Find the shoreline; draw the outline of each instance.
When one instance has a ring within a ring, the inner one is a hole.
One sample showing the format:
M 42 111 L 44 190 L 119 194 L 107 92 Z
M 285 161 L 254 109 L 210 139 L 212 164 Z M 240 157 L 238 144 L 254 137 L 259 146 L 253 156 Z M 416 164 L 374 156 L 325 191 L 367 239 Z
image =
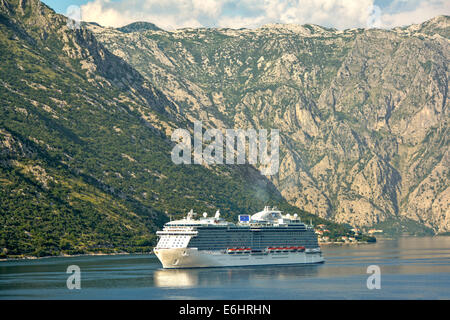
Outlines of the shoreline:
M 41 257 L 31 256 L 27 256 L 15 258 L 0 258 L 0 262 L 12 261 L 31 260 L 36 260 L 54 258 L 70 258 L 74 257 L 95 256 L 107 256 L 128 255 L 154 255 L 153 251 L 146 253 L 130 253 L 126 252 L 112 253 L 93 253 L 81 254 L 71 255 L 63 254 L 55 256 L 47 256 Z
M 27 256 L 11 258 L 0 258 L 0 262 L 14 261 L 29 260 L 36 260 L 52 258 L 70 258 L 74 257 L 95 256 L 105 256 L 128 255 L 154 255 L 153 251 L 145 253 L 130 253 L 126 252 L 110 253 L 93 253 L 79 254 L 73 255 L 63 254 L 55 256 L 47 256 L 41 257 L 31 256 Z M 342 242 L 323 242 L 318 245 L 336 245 L 357 244 L 367 244 L 370 242 L 346 242 L 348 243 Z
M 370 242 L 364 241 L 362 242 L 319 242 L 319 245 L 347 245 L 362 244 L 366 244 L 377 243 L 375 242 Z
M 74 257 L 95 256 L 105 256 L 128 255 L 154 255 L 153 250 L 149 252 L 143 253 L 130 253 L 126 252 L 110 253 L 95 253 L 77 254 L 73 255 L 63 254 L 55 256 L 43 256 L 45 257 L 28 256 L 9 258 L 0 258 L 0 262 L 15 261 L 36 260 L 54 258 L 70 258 Z M 337 245 L 358 244 L 367 244 L 370 242 L 346 242 L 348 243 L 342 242 L 323 242 L 318 245 Z
M 0 258 L 0 262 L 14 261 L 27 260 L 33 260 L 53 258 L 69 258 L 73 257 L 94 256 L 104 256 L 127 255 L 154 255 L 153 250 L 145 253 L 130 253 L 126 252 L 110 253 L 91 253 L 71 255 L 63 254 L 56 256 L 46 256 L 44 257 L 28 256 L 13 258 Z M 378 236 L 376 242 L 366 242 L 368 241 L 362 242 L 319 242 L 319 246 L 344 245 L 348 245 L 369 244 L 373 244 L 378 242 L 378 240 L 392 240 L 397 239 L 402 237 L 386 237 Z M 433 237 L 440 237 L 438 236 L 448 237 L 448 235 L 434 235 Z M 408 237 L 421 237 L 419 236 L 405 236 Z

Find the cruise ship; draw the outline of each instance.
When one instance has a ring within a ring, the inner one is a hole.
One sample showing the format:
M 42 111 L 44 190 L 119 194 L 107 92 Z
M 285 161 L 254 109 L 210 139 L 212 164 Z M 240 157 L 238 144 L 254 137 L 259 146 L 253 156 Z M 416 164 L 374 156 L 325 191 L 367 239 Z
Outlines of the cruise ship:
M 214 216 L 210 217 L 205 213 L 199 219 L 195 219 L 196 215 L 192 209 L 184 219 L 167 222 L 162 231 L 158 231 L 159 241 L 153 251 L 161 262 L 163 267 L 168 269 L 185 268 L 216 267 L 266 265 L 281 265 L 323 263 L 324 259 L 316 235 L 312 226 L 302 223 L 297 215 L 284 214 L 275 208 L 265 207 L 263 211 L 250 215 L 240 215 L 237 224 L 228 222 L 221 218 L 218 210 Z

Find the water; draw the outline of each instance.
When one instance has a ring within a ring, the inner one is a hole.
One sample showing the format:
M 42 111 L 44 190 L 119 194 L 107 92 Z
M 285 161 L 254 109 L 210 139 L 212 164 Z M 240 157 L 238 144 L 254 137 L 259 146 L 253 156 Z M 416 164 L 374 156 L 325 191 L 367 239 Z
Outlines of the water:
M 287 266 L 272 266 L 171 270 L 163 270 L 157 258 L 151 255 L 93 256 L 0 262 L 0 299 L 284 299 L 450 299 L 450 237 L 437 237 L 417 238 L 410 237 L 394 240 L 380 240 L 375 244 L 368 244 L 333 246 L 322 246 L 326 263 L 319 265 Z M 81 290 L 67 290 L 66 281 L 69 276 L 66 272 L 68 265 L 78 265 L 81 269 Z M 366 268 L 370 265 L 378 265 L 381 270 L 381 290 L 369 290 L 366 285 L 369 275 Z

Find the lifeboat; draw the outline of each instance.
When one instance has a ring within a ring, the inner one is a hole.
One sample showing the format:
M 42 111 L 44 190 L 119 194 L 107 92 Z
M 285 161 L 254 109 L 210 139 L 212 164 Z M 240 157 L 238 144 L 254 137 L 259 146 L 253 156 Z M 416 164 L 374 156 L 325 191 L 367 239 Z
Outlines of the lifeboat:
M 303 252 L 305 251 L 305 247 L 303 246 L 291 246 L 289 247 L 267 247 L 266 251 L 270 253 L 271 252 Z
M 315 253 L 320 253 L 321 251 L 321 249 L 319 248 L 314 248 L 310 249 L 306 249 L 305 252 L 308 253 L 312 254 Z
M 229 248 L 225 251 L 229 254 L 244 253 L 249 253 L 251 252 L 251 248 Z
M 305 251 L 305 247 L 301 246 L 293 246 L 289 247 L 268 247 L 267 250 L 269 252 L 301 252 Z

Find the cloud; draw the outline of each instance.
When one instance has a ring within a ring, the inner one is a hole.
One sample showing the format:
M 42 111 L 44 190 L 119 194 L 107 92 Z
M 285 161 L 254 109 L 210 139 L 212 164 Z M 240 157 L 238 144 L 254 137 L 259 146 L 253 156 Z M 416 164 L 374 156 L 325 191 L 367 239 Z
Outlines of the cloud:
M 400 25 L 421 22 L 434 16 L 444 14 L 449 14 L 448 0 L 393 0 L 381 9 L 375 5 L 374 0 L 225 0 L 119 0 L 93 0 L 82 6 L 83 21 L 94 21 L 106 26 L 118 27 L 137 21 L 149 21 L 167 30 L 186 27 L 208 27 L 253 28 L 269 23 L 289 23 L 300 24 L 311 23 L 341 29 L 372 26 L 389 28 Z
M 450 15 L 450 2 L 447 0 L 439 1 L 412 1 L 408 2 L 404 0 L 395 0 L 391 6 L 389 11 L 381 15 L 380 20 L 381 27 L 386 28 L 390 28 L 394 27 L 420 23 L 439 15 Z M 411 5 L 415 3 L 415 6 Z

